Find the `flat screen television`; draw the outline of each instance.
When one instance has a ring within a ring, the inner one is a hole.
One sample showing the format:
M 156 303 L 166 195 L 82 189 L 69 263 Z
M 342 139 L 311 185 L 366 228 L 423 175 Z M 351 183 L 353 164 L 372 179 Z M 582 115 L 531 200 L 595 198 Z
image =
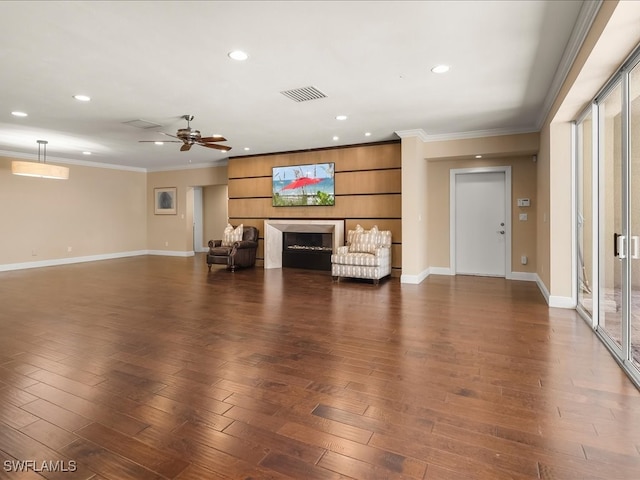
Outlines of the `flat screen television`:
M 334 163 L 318 163 L 302 165 L 272 167 L 272 205 L 276 207 L 297 206 L 335 206 Z

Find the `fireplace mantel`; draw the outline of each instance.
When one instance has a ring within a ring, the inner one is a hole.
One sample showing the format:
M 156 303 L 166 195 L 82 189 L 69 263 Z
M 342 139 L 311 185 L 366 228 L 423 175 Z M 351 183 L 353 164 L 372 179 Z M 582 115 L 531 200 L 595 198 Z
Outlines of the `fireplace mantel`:
M 264 225 L 264 269 L 278 268 L 282 268 L 283 232 L 322 233 L 333 233 L 333 253 L 337 251 L 338 247 L 344 245 L 344 220 L 286 220 L 265 220 Z

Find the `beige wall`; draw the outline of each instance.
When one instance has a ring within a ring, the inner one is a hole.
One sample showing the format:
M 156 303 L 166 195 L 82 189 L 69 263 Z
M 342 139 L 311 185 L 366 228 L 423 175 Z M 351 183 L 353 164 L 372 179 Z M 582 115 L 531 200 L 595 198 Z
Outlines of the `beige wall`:
M 0 218 L 2 233 L 0 237 L 0 265 L 14 264 L 140 251 L 146 249 L 146 220 L 147 216 L 146 173 L 140 172 L 70 165 L 70 176 L 68 180 L 56 180 L 16 176 L 11 174 L 11 158 L 0 157 Z
M 403 246 L 402 281 L 408 283 L 419 283 L 427 275 L 429 266 L 429 254 L 428 215 L 429 209 L 427 189 L 428 173 L 427 166 L 424 156 L 423 142 L 419 136 L 403 136 L 401 153 L 402 167 L 402 228 Z
M 510 157 L 486 159 L 434 160 L 428 162 L 428 180 L 427 184 L 428 200 L 428 238 L 430 267 L 450 268 L 450 173 L 452 169 L 498 166 L 510 166 L 512 171 L 512 216 L 511 220 L 512 230 L 512 272 L 535 272 L 536 264 L 536 238 L 537 194 L 536 165 L 530 155 L 522 157 Z M 530 198 L 531 207 L 517 207 L 517 198 Z M 527 213 L 528 221 L 519 221 L 519 213 Z M 527 265 L 522 265 L 520 260 L 522 255 L 526 255 L 529 261 Z
M 0 266 L 10 269 L 32 265 L 73 261 L 83 257 L 101 258 L 154 251 L 184 254 L 193 252 L 193 186 L 218 186 L 218 191 L 209 188 L 203 227 L 204 232 L 221 231 L 226 223 L 227 200 L 226 196 L 227 166 L 149 173 L 138 171 L 76 165 L 70 165 L 70 178 L 66 181 L 15 176 L 11 174 L 11 158 L 0 157 L 0 201 L 5 206 L 0 212 L 0 224 L 3 230 L 0 236 Z M 158 187 L 177 187 L 177 215 L 154 215 L 153 190 Z
M 440 141 L 428 141 L 424 147 L 424 157 L 431 159 L 456 158 L 472 158 L 476 155 L 483 155 L 483 157 L 529 155 L 536 154 L 539 148 L 539 135 L 536 131 L 531 133 L 516 134 Z
M 206 247 L 208 240 L 222 239 L 223 232 L 228 220 L 228 189 L 227 185 L 215 185 L 203 187 L 203 215 L 204 219 L 203 236 L 203 243 Z
M 147 174 L 147 248 L 152 251 L 175 252 L 185 254 L 189 252 L 193 253 L 193 186 L 223 185 L 227 183 L 227 166 L 205 168 L 151 172 Z M 177 215 L 154 215 L 154 188 L 164 188 L 167 187 L 177 187 Z

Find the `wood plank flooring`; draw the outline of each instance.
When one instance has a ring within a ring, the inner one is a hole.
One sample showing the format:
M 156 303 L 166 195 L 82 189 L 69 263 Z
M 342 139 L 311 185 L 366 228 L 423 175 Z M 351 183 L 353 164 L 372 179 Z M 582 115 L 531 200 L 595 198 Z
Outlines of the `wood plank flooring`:
M 46 268 L 0 273 L 0 479 L 178 480 L 227 479 L 466 479 L 640 479 L 640 394 L 582 320 L 573 311 L 548 309 L 535 284 L 493 278 L 430 276 L 420 285 L 401 285 L 396 277 L 376 286 L 355 279 L 333 283 L 328 272 L 250 269 L 231 273 L 216 267 L 208 274 L 202 254 L 192 258 L 146 256 Z

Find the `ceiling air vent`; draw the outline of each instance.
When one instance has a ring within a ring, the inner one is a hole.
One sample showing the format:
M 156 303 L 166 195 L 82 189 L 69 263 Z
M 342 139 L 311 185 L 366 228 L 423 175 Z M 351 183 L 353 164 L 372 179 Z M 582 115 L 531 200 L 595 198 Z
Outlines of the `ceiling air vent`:
M 279 92 L 291 99 L 297 102 L 301 102 L 306 101 L 324 98 L 326 98 L 326 95 L 315 87 L 311 86 L 306 87 L 288 90 Z
M 162 125 L 156 123 L 141 119 L 137 119 L 135 120 L 134 120 L 123 122 L 124 124 L 143 129 L 149 129 L 151 128 L 162 127 Z

